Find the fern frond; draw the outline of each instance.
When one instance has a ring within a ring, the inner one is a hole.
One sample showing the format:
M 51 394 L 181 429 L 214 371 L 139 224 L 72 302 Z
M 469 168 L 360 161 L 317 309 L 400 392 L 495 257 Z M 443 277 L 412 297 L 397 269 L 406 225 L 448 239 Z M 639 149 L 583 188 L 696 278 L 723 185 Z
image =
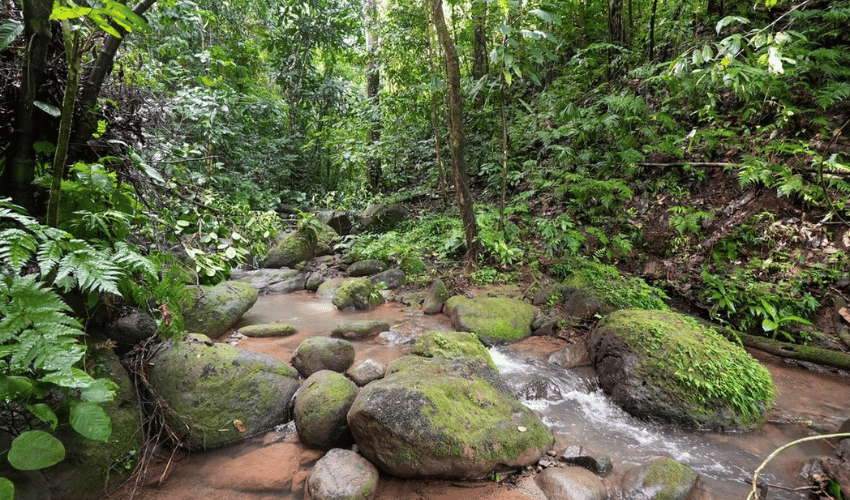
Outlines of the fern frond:
M 79 240 L 72 241 L 82 243 L 85 247 L 74 250 L 63 257 L 59 264 L 54 284 L 67 292 L 76 286 L 85 293 L 110 293 L 121 296 L 117 284 L 121 277 L 121 271 L 101 252 Z
M 54 239 L 48 239 L 39 244 L 37 255 L 37 262 L 41 273 L 42 279 L 52 273 L 60 261 L 64 252 L 62 242 Z
M 16 228 L 11 228 L 0 232 L 0 265 L 8 266 L 11 271 L 16 275 L 20 275 L 22 269 L 27 262 L 31 259 L 37 248 L 37 241 L 30 233 Z
M 824 109 L 825 109 L 838 103 L 845 99 L 850 98 L 850 83 L 846 82 L 831 82 L 824 86 L 814 97 L 815 101 Z
M 139 272 L 148 276 L 155 274 L 156 269 L 153 263 L 147 258 L 139 253 L 135 247 L 124 242 L 117 242 L 114 246 L 114 252 L 111 257 L 111 261 L 129 273 L 135 272 Z

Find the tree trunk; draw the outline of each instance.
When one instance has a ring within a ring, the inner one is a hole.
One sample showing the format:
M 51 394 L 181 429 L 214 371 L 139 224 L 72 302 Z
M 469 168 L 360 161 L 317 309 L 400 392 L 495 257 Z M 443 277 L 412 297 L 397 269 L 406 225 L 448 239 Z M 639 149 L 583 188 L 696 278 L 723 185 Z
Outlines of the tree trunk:
M 453 41 L 449 34 L 443 13 L 442 0 L 433 0 L 432 7 L 434 26 L 445 55 L 446 70 L 448 87 L 448 118 L 450 133 L 450 142 L 452 157 L 452 175 L 456 190 L 460 212 L 465 234 L 467 246 L 466 259 L 467 265 L 474 265 L 480 252 L 473 202 L 466 180 L 465 168 L 463 111 L 461 96 L 459 58 Z
M 472 75 L 474 79 L 478 80 L 489 74 L 489 57 L 487 49 L 487 29 L 486 25 L 487 17 L 487 3 L 483 0 L 479 0 L 472 3 L 473 50 L 473 62 Z
M 623 14 L 624 7 L 623 0 L 608 0 L 609 10 L 609 15 L 608 19 L 610 44 L 625 48 L 626 47 L 625 28 Z M 613 49 L 609 51 L 608 74 L 609 80 L 613 79 L 620 72 L 618 63 L 616 63 L 617 55 Z
M 10 142 L 6 165 L 0 184 L 0 193 L 11 198 L 14 203 L 35 215 L 35 191 L 32 183 L 35 177 L 35 153 L 33 146 L 38 137 L 43 111 L 35 109 L 34 103 L 42 94 L 41 87 L 44 82 L 47 51 L 51 39 L 50 16 L 53 5 L 53 0 L 23 0 L 24 31 L 27 49 L 21 72 L 21 85 L 17 98 L 14 120 L 15 135 Z
M 657 8 L 658 0 L 653 0 L 652 6 L 651 8 L 649 38 L 649 61 L 653 62 L 655 58 L 655 32 L 656 22 Z
M 79 30 L 72 35 L 69 21 L 62 20 L 63 35 L 68 69 L 66 85 L 63 100 L 61 119 L 55 154 L 52 166 L 53 174 L 47 210 L 46 225 L 53 227 L 58 227 L 59 211 L 59 205 L 61 194 L 61 185 L 64 175 L 73 120 L 78 81 L 80 53 L 79 40 Z
M 367 165 L 367 173 L 373 193 L 378 193 L 382 180 L 382 166 L 380 157 L 376 149 L 381 137 L 381 130 L 380 121 L 376 118 L 379 111 L 379 100 L 378 95 L 380 84 L 380 74 L 377 62 L 377 38 L 374 31 L 374 26 L 377 16 L 376 0 L 365 0 L 364 7 L 366 30 L 367 74 L 366 90 L 367 104 L 370 109 L 368 130 Z
M 427 40 L 427 47 L 429 66 L 432 82 L 431 90 L 432 104 L 431 116 L 435 145 L 435 160 L 438 171 L 438 179 L 441 196 L 441 201 L 444 207 L 448 201 L 445 170 L 443 165 L 440 136 L 439 116 L 440 104 L 440 97 L 437 85 L 437 75 L 436 66 L 434 62 L 435 57 L 434 52 L 435 45 L 432 36 L 432 31 L 426 24 Z
M 96 113 L 97 100 L 100 94 L 105 78 L 112 71 L 115 55 L 120 45 L 127 33 L 121 26 L 114 25 L 115 29 L 122 34 L 122 38 L 109 35 L 105 37 L 97 57 L 88 70 L 83 80 L 81 91 L 78 99 L 82 114 L 77 122 L 77 126 L 71 141 L 71 150 L 69 154 L 71 162 L 80 159 L 88 140 L 97 129 L 98 117 Z M 134 13 L 141 17 L 157 0 L 143 0 L 132 9 Z

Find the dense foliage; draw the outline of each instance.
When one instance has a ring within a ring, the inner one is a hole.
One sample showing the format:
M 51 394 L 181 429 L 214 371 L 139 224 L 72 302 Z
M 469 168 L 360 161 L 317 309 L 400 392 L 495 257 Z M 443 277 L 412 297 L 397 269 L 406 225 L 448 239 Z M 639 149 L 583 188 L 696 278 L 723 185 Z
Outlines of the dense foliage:
M 347 0 L 257 1 L 146 0 L 130 8 L 111 1 L 31 2 L 43 10 L 24 13 L 14 0 L 0 0 L 0 176 L 0 304 L 0 412 L 4 428 L 17 436 L 57 427 L 55 401 L 44 400 L 52 387 L 66 395 L 63 404 L 102 416 L 88 404 L 109 399 L 109 388 L 85 374 L 85 331 L 117 303 L 137 307 L 157 317 L 163 336 L 181 331 L 180 300 L 183 283 L 215 283 L 258 254 L 274 232 L 299 222 L 284 214 L 323 209 L 358 211 L 371 202 L 419 201 L 422 213 L 393 231 L 350 236 L 340 245 L 355 257 L 394 260 L 421 282 L 458 265 L 469 246 L 463 211 L 449 196 L 459 190 L 449 174 L 452 123 L 447 123 L 446 44 L 438 43 L 431 5 L 399 0 L 363 4 Z M 653 282 L 680 304 L 742 330 L 796 342 L 817 341 L 818 332 L 808 327 L 833 285 L 846 276 L 850 156 L 850 1 L 751 2 L 709 0 L 612 2 L 472 0 L 445 2 L 445 24 L 460 61 L 465 168 L 474 196 L 475 243 L 482 250 L 469 276 L 474 286 L 526 280 L 529 292 L 575 268 L 629 271 Z M 77 113 L 63 113 L 63 96 L 78 94 Z M 636 285 L 636 299 L 662 296 Z M 58 207 L 55 220 L 45 218 L 48 198 Z M 95 86 L 99 67 L 109 76 Z M 84 402 L 79 392 L 98 391 Z M 60 135 L 60 118 L 71 129 Z M 71 76 L 80 72 L 79 90 Z

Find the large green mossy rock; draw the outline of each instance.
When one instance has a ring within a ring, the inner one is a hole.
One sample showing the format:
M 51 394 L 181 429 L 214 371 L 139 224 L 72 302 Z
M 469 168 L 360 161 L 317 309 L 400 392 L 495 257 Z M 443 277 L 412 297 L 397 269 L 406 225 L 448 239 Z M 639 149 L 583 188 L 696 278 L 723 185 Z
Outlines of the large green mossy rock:
M 344 448 L 348 447 L 354 442 L 345 418 L 357 394 L 358 387 L 343 374 L 328 370 L 322 370 L 311 374 L 297 394 L 294 409 L 294 421 L 300 441 L 308 447 L 321 449 Z
M 518 401 L 493 368 L 477 360 L 463 358 L 449 359 L 441 357 L 429 358 L 406 356 L 395 361 L 389 368 L 385 378 L 372 382 L 361 389 L 348 414 L 348 422 L 361 453 L 380 469 L 399 477 L 481 478 L 501 469 L 523 467 L 537 462 L 555 442 L 552 434 L 534 413 Z
M 429 331 L 419 336 L 411 350 L 411 354 L 424 357 L 466 358 L 479 360 L 495 369 L 497 368 L 488 351 L 480 341 L 476 334 L 470 332 L 442 331 Z
M 299 386 L 298 375 L 295 369 L 286 363 L 270 356 L 239 349 L 226 344 L 213 343 L 201 336 L 190 336 L 181 341 L 169 344 L 154 356 L 149 381 L 171 410 L 166 413 L 169 424 L 179 437 L 186 439 L 191 447 L 197 449 L 208 449 L 242 440 L 289 421 L 292 413 L 292 398 Z
M 667 311 L 627 309 L 614 312 L 602 319 L 587 340 L 588 349 L 603 390 L 611 395 L 613 400 L 632 415 L 643 419 L 675 424 L 690 428 L 724 430 L 749 430 L 763 422 L 765 411 L 774 401 L 775 389 L 769 372 L 740 346 L 729 341 L 712 329 L 687 316 Z
M 319 224 L 315 226 L 316 232 L 316 240 L 314 241 L 303 231 L 296 231 L 284 234 L 274 241 L 270 246 L 268 253 L 261 263 L 261 267 L 270 268 L 294 267 L 298 264 L 318 256 L 329 254 L 332 250 L 334 242 L 339 238 L 335 230 L 326 224 Z
M 377 290 L 369 278 L 362 277 L 360 278 L 353 278 L 345 280 L 335 291 L 333 296 L 332 303 L 340 310 L 354 309 L 361 310 L 370 310 L 385 302 L 384 298 Z
M 91 349 L 92 375 L 96 378 L 106 378 L 116 383 L 115 397 L 112 401 L 102 405 L 112 421 L 112 432 L 107 442 L 88 440 L 69 428 L 57 432 L 56 436 L 65 445 L 66 459 L 54 466 L 43 470 L 42 473 L 50 486 L 53 498 L 70 500 L 100 498 L 104 491 L 117 487 L 127 476 L 129 471 L 121 465 L 128 463 L 132 464 L 135 456 L 139 455 L 142 441 L 141 416 L 134 385 L 120 361 L 110 348 Z
M 192 298 L 190 303 L 185 306 L 183 311 L 186 331 L 206 335 L 212 338 L 218 338 L 236 324 L 243 314 L 251 308 L 258 299 L 257 289 L 249 283 L 236 281 L 226 281 L 214 286 L 191 286 Z
M 535 307 L 522 301 L 514 299 L 497 297 L 477 297 L 470 299 L 460 295 L 449 298 L 445 305 L 445 311 L 450 317 L 454 328 L 458 330 L 476 333 L 481 341 L 489 345 L 516 342 L 523 340 L 531 335 L 531 325 L 536 312 Z

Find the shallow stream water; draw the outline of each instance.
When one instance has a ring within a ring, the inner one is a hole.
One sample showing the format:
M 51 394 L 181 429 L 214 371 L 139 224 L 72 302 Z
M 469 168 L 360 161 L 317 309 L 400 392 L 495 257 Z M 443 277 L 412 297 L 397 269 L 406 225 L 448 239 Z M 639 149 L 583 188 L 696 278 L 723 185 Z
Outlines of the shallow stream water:
M 533 338 L 518 344 L 491 349 L 491 354 L 508 384 L 513 388 L 522 402 L 538 413 L 556 434 L 560 444 L 580 448 L 584 454 L 611 457 L 615 468 L 605 480 L 610 492 L 625 471 L 658 455 L 670 456 L 690 466 L 704 478 L 706 491 L 716 500 L 745 499 L 750 487 L 745 483 L 767 454 L 790 441 L 819 433 L 834 432 L 850 415 L 850 380 L 831 373 L 818 373 L 790 365 L 770 356 L 754 353 L 768 366 L 780 391 L 776 407 L 769 415 L 769 422 L 753 432 L 724 434 L 682 431 L 635 420 L 617 407 L 598 389 L 593 371 L 587 367 L 568 370 L 548 361 L 551 354 L 570 345 L 557 339 Z M 312 463 L 322 454 L 303 449 L 285 429 L 238 445 L 182 458 L 168 478 L 157 487 L 138 491 L 135 497 L 146 500 L 229 499 L 303 499 L 301 487 Z M 327 334 L 342 322 L 364 319 L 385 319 L 392 324 L 391 330 L 369 340 L 354 342 L 357 354 L 355 363 L 370 357 L 386 364 L 407 352 L 411 343 L 424 331 L 452 329 L 447 317 L 406 311 L 393 302 L 368 312 L 340 312 L 326 299 L 304 291 L 291 294 L 262 297 L 237 325 L 283 322 L 295 326 L 299 333 L 289 338 L 239 339 L 238 347 L 271 355 L 289 361 L 294 350 L 307 336 Z M 437 499 L 543 499 L 541 493 L 529 481 L 521 482 L 519 488 L 469 488 L 448 482 L 430 481 L 407 481 L 381 477 L 378 500 Z M 787 488 L 805 486 L 799 471 L 804 460 L 834 453 L 829 443 L 815 442 L 788 449 L 771 462 L 760 478 L 768 483 Z M 768 499 L 777 500 L 804 500 L 807 493 L 771 488 Z

